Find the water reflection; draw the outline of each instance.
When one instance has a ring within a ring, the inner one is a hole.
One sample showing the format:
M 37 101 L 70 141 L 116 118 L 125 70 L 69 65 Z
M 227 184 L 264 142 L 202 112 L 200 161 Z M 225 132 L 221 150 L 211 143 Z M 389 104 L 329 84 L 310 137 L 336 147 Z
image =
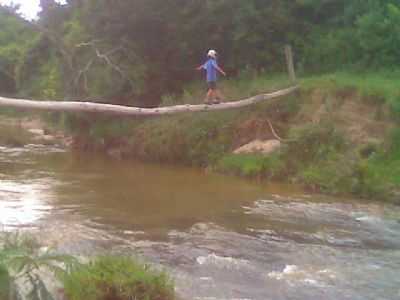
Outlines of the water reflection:
M 38 182 L 34 183 L 17 182 L 8 180 L 0 180 L 0 223 L 5 230 L 14 227 L 21 227 L 32 226 L 43 217 L 52 209 L 51 205 L 46 204 L 46 196 L 47 184 Z

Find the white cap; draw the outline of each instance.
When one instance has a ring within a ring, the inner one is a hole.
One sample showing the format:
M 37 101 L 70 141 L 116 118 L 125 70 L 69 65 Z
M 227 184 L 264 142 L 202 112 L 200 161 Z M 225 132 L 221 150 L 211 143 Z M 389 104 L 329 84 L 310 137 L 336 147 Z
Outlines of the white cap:
M 218 53 L 214 50 L 209 50 L 207 55 L 210 57 L 215 58 L 216 58 L 217 54 Z

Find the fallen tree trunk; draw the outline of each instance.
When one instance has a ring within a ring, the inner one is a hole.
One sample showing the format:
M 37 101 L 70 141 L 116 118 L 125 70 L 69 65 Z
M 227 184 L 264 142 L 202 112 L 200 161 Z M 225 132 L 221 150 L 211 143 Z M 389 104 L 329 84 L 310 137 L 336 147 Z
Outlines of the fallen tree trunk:
M 143 108 L 88 102 L 77 102 L 55 101 L 38 101 L 22 99 L 16 99 L 0 97 L 0 107 L 5 107 L 29 110 L 39 110 L 63 112 L 76 112 L 97 113 L 118 115 L 125 116 L 142 116 L 144 117 L 166 115 L 187 112 L 200 112 L 226 110 L 239 108 L 255 104 L 267 100 L 280 97 L 291 94 L 299 88 L 299 86 L 294 86 L 289 88 L 266 94 L 263 94 L 237 101 L 220 103 L 222 104 L 208 105 L 203 104 L 197 105 L 181 105 L 153 108 Z

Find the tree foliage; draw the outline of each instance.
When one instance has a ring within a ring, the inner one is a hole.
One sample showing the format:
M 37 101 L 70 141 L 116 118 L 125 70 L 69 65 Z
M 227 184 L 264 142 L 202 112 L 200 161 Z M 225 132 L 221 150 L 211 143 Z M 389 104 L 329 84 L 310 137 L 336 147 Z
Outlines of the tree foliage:
M 21 60 L 24 56 L 25 52 L 28 47 L 28 43 L 27 42 L 32 35 L 32 31 L 28 27 L 28 26 L 13 16 L 16 8 L 10 7 L 5 8 L 0 6 L 0 85 L 0 93 L 11 94 L 15 93 L 17 88 L 18 66 Z
M 282 47 L 289 42 L 295 47 L 297 65 L 307 72 L 318 72 L 346 68 L 391 68 L 400 62 L 400 5 L 397 0 L 246 0 L 113 0 L 69 0 L 66 5 L 61 5 L 53 0 L 41 0 L 42 9 L 38 20 L 28 23 L 16 17 L 13 9 L 0 7 L 0 74 L 1 80 L 0 89 L 2 93 L 24 93 L 30 96 L 46 98 L 61 98 L 97 99 L 114 103 L 150 106 L 158 105 L 162 95 L 180 93 L 187 82 L 199 78 L 193 68 L 205 59 L 205 52 L 210 48 L 216 48 L 221 55 L 221 64 L 234 76 L 246 71 L 284 71 Z

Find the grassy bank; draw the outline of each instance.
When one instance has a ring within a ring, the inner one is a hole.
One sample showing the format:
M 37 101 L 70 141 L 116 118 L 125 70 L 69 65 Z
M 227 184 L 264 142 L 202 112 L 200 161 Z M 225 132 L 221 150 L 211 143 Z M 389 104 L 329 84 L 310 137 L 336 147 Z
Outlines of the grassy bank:
M 397 107 L 400 100 L 394 74 L 365 74 L 361 76 L 348 73 L 336 73 L 322 76 L 308 77 L 301 80 L 302 89 L 298 94 L 239 110 L 181 115 L 156 119 L 131 121 L 118 119 L 96 119 L 96 124 L 77 139 L 79 148 L 91 151 L 104 151 L 119 158 L 132 158 L 150 161 L 176 163 L 206 168 L 210 170 L 254 178 L 299 183 L 312 190 L 332 194 L 351 194 L 362 197 L 378 199 L 393 199 L 393 193 L 400 185 L 400 145 L 397 141 L 400 134 L 398 127 Z M 288 83 L 284 76 L 257 76 L 224 81 L 221 88 L 227 99 L 236 99 L 285 87 Z M 289 142 L 284 142 L 279 152 L 269 156 L 257 154 L 233 155 L 233 150 L 256 139 L 275 139 L 266 120 L 271 121 L 276 131 Z M 188 86 L 182 97 L 165 96 L 164 105 L 201 102 L 204 95 L 204 88 L 197 84 Z
M 343 163 L 356 162 L 354 170 L 350 175 L 356 174 L 360 184 L 354 189 L 344 189 L 366 197 L 391 198 L 390 193 L 399 188 L 400 180 L 400 102 L 400 90 L 398 86 L 398 72 L 382 72 L 358 74 L 341 72 L 333 74 L 305 78 L 302 82 L 303 89 L 308 90 L 322 89 L 332 95 L 349 97 L 354 101 L 362 104 L 358 113 L 362 114 L 362 109 L 368 109 L 373 113 L 369 115 L 370 128 L 366 132 L 376 136 L 368 142 L 351 144 L 352 149 L 355 145 L 359 155 L 354 158 L 354 152 L 352 160 L 346 159 Z M 321 168 L 320 173 L 324 172 L 325 168 Z
M 398 85 L 399 71 L 395 72 L 381 71 L 380 72 L 366 73 L 355 73 L 341 72 L 315 76 L 311 76 L 301 80 L 302 87 L 305 89 L 309 89 L 318 88 L 333 92 L 340 90 L 347 90 L 352 89 L 361 96 L 364 100 L 382 104 L 387 104 L 391 111 L 392 116 L 398 120 L 400 120 L 400 91 Z

